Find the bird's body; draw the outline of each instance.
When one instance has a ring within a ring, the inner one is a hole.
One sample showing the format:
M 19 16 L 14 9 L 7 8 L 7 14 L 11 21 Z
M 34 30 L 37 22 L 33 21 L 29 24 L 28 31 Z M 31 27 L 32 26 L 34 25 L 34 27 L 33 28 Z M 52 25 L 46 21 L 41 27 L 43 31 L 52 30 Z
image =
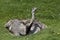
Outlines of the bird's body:
M 27 20 L 20 20 L 16 19 L 10 20 L 5 24 L 6 28 L 13 34 L 16 36 L 25 35 L 30 34 L 34 34 L 40 31 L 40 30 L 45 28 L 45 25 L 35 20 L 34 11 L 35 13 L 36 8 L 32 9 L 32 18 Z

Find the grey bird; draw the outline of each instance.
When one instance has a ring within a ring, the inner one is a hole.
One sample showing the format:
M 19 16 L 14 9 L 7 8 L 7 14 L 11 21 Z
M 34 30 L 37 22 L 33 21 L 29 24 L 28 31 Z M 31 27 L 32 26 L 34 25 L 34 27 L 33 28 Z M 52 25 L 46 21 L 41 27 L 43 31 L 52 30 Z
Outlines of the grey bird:
M 37 8 L 33 8 L 32 11 L 32 18 L 31 19 L 23 20 L 13 19 L 12 21 L 12 19 L 8 21 L 5 25 L 5 26 L 9 31 L 10 32 L 16 36 L 25 35 L 31 34 L 35 34 L 41 30 L 41 29 L 45 29 L 47 26 L 44 24 L 40 22 L 36 21 L 34 14 L 36 13 L 34 13 Z

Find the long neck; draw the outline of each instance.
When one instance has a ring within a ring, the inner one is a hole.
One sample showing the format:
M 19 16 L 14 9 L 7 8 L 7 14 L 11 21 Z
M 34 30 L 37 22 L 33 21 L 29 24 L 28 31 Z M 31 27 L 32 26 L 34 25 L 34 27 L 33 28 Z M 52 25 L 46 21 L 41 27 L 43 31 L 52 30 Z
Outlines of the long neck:
M 27 29 L 26 33 L 28 34 L 31 28 L 33 22 L 35 18 L 35 14 L 34 16 L 35 13 L 34 13 L 36 9 L 37 8 L 32 9 L 32 17 L 30 21 L 31 22 L 26 25 L 28 26 Z
M 35 18 L 35 15 L 33 14 L 35 14 L 33 10 L 32 11 L 32 17 L 30 21 L 30 25 L 34 20 Z
M 32 17 L 29 24 L 28 23 L 29 27 L 34 20 L 35 18 L 34 14 L 36 13 L 34 13 L 37 8 L 33 8 L 32 11 Z

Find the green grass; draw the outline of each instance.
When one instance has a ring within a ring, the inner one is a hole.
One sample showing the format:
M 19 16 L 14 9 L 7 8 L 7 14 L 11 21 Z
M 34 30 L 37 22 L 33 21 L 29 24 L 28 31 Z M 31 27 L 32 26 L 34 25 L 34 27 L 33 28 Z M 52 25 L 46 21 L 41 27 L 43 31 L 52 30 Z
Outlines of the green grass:
M 60 40 L 60 0 L 0 0 L 0 40 Z M 8 20 L 13 19 L 17 19 L 15 18 L 20 19 L 24 19 L 31 18 L 31 8 L 34 8 L 32 7 L 37 7 L 38 8 L 35 15 L 37 20 L 38 20 L 46 24 L 48 27 L 47 29 L 43 30 L 42 31 L 37 33 L 37 34 L 30 35 L 17 37 L 15 36 L 9 35 L 11 34 L 7 31 L 9 30 L 6 30 L 6 27 L 5 29 L 4 25 Z

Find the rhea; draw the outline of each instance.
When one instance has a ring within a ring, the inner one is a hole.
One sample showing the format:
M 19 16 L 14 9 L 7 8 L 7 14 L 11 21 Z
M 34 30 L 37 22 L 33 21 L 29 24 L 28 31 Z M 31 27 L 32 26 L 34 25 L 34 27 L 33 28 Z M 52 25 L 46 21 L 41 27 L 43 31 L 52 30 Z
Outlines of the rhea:
M 24 20 L 12 19 L 8 21 L 5 25 L 5 26 L 8 30 L 10 32 L 14 35 L 17 36 L 23 35 L 34 34 L 38 32 L 42 29 L 45 29 L 46 27 L 46 25 L 40 22 L 36 21 L 35 16 L 35 12 L 37 8 L 33 8 L 31 12 L 32 12 L 32 18 L 30 19 L 25 20 L 24 18 Z

